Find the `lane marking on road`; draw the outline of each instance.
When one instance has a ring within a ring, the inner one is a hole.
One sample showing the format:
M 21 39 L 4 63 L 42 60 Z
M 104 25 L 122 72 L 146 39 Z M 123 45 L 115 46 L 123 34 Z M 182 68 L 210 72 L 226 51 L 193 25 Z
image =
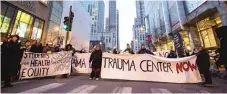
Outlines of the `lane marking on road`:
M 199 90 L 200 93 L 211 93 L 205 90 Z
M 19 93 L 42 93 L 55 88 L 62 86 L 64 83 L 52 83 L 47 85 L 46 85 L 35 88 L 21 92 Z
M 89 93 L 97 87 L 97 85 L 83 85 L 70 91 L 67 93 Z
M 150 88 L 150 91 L 153 93 L 171 93 L 169 90 L 161 88 Z
M 132 87 L 117 87 L 111 92 L 114 93 L 131 93 L 132 91 Z

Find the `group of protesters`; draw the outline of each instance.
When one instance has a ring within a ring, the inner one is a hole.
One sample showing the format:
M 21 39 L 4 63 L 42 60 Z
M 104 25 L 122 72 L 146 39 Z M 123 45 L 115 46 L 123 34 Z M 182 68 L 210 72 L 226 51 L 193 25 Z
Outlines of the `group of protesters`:
M 64 47 L 66 48 L 61 48 L 59 44 L 53 46 L 52 43 L 47 43 L 44 47 L 40 40 L 35 40 L 35 41 L 32 45 L 32 41 L 28 40 L 27 40 L 23 43 L 20 42 L 19 37 L 18 35 L 12 35 L 7 38 L 7 40 L 3 41 L 2 45 L 1 46 L 1 54 L 2 58 L 1 61 L 2 81 L 4 81 L 4 87 L 12 87 L 11 82 L 19 79 L 20 69 L 20 61 L 22 60 L 23 54 L 24 52 L 41 53 L 51 53 L 63 51 L 72 51 L 72 56 L 75 52 L 79 52 L 82 53 L 86 51 L 80 50 L 78 50 L 78 51 L 73 48 L 71 44 L 68 44 Z

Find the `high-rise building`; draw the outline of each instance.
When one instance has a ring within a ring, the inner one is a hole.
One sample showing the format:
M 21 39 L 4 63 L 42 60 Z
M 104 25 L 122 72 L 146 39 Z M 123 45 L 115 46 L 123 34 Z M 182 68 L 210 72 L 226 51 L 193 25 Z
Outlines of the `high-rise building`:
M 208 49 L 213 49 L 218 48 L 219 44 L 219 41 L 214 32 L 215 28 L 217 28 L 221 26 L 227 26 L 227 6 L 226 1 L 213 1 L 203 0 L 193 1 L 187 0 L 185 1 L 146 1 L 145 6 L 145 10 L 146 26 L 151 29 L 149 29 L 150 34 L 151 32 L 152 38 L 152 43 L 158 51 L 165 50 L 169 50 L 174 49 L 174 44 L 172 40 L 168 38 L 169 33 L 178 32 L 179 32 L 182 38 L 183 43 L 183 47 L 190 50 L 194 49 L 196 47 L 203 46 Z
M 133 33 L 133 36 L 134 46 L 133 50 L 137 52 L 140 48 L 142 44 L 145 44 L 146 46 L 145 33 L 146 33 L 145 30 L 144 23 L 145 25 L 144 20 L 144 1 L 136 1 L 136 18 L 134 20 L 134 24 L 132 29 Z
M 69 34 L 69 41 L 76 50 L 81 50 L 83 49 L 88 51 L 90 46 L 90 36 L 91 26 L 92 22 L 91 17 L 88 12 L 84 9 L 83 5 L 78 1 L 64 1 L 63 4 L 63 10 L 61 22 L 63 24 L 60 26 L 64 27 L 63 26 L 64 17 L 69 16 L 70 6 L 72 6 L 72 11 L 74 14 L 75 15 L 73 19 L 72 25 L 72 29 Z M 66 31 L 64 30 L 63 29 L 60 35 L 65 39 L 66 35 Z M 66 40 L 62 41 L 65 42 L 65 41 Z M 64 42 L 63 44 L 65 44 Z
M 92 19 L 91 33 L 89 34 L 91 34 L 90 37 L 90 44 L 95 45 L 98 43 L 102 40 L 104 40 L 102 35 L 102 37 L 97 37 L 100 35 L 99 32 L 104 32 L 104 20 L 105 6 L 104 1 L 80 1 L 84 7 L 90 15 Z
M 50 8 L 49 17 L 48 28 L 48 32 L 46 42 L 50 42 L 54 44 L 56 44 L 59 42 L 61 43 L 58 43 L 62 45 L 63 43 L 59 41 L 63 41 L 58 39 L 61 39 L 59 38 L 61 21 L 63 9 L 63 1 L 50 1 L 49 3 L 51 10 Z
M 113 36 L 112 43 L 113 47 L 115 47 L 119 49 L 119 36 L 117 32 L 118 32 L 117 27 L 117 13 L 116 4 L 116 0 L 110 0 L 109 3 L 109 30 L 112 34 Z

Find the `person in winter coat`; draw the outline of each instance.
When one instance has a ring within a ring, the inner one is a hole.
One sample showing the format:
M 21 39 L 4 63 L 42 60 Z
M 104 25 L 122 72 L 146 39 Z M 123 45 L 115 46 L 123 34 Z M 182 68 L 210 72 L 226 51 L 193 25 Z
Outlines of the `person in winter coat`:
M 143 44 L 142 43 L 141 48 L 138 52 L 138 54 L 149 54 L 154 55 L 154 53 L 146 49 L 145 45 Z
M 99 45 L 95 46 L 95 51 L 92 52 L 90 57 L 89 61 L 92 67 L 92 71 L 90 75 L 90 76 L 89 80 L 90 79 L 96 78 L 96 80 L 99 80 L 100 76 L 101 69 L 102 59 L 102 52 L 99 46 L 97 46 Z
M 43 47 L 40 41 L 41 40 L 36 40 L 36 41 L 31 47 L 30 51 L 34 53 L 42 53 L 43 51 Z
M 25 52 L 30 52 L 31 47 L 31 43 L 28 39 L 25 43 L 26 44 L 22 47 L 22 51 Z
M 197 50 L 199 49 L 195 48 L 194 47 L 193 52 L 191 55 L 197 55 L 199 51 Z
M 220 43 L 220 48 L 219 53 L 220 57 L 219 58 L 220 60 L 219 61 L 221 66 L 223 64 L 225 66 L 226 74 L 227 72 L 227 57 L 226 59 L 227 53 L 227 43 L 226 45 L 227 41 L 227 34 L 226 29 L 227 31 L 227 26 L 223 26 L 218 28 L 214 31 L 216 32 L 218 39 L 219 37 Z M 227 81 L 227 73 L 224 77 L 224 79 L 226 79 Z
M 129 44 L 127 44 L 127 47 L 124 52 L 127 52 L 131 54 L 135 54 L 131 48 Z
M 8 40 L 3 41 L 2 45 L 1 46 L 1 73 L 2 73 L 1 77 L 2 79 L 0 80 L 4 81 L 5 72 L 6 73 L 8 73 L 4 71 L 6 70 L 7 71 L 5 68 L 7 67 L 4 65 L 8 64 L 6 63 L 9 58 L 8 55 L 9 57 L 8 53 L 9 54 L 8 50 L 9 52 L 8 47 L 9 43 L 12 39 L 12 36 L 10 36 L 6 39 Z
M 200 50 L 198 54 L 197 53 L 197 58 L 196 62 L 200 72 L 202 73 L 200 74 L 203 74 L 205 78 L 205 83 L 202 83 L 206 86 L 212 86 L 212 83 L 211 74 L 209 70 L 210 68 L 210 58 L 208 52 L 205 48 L 201 47 L 200 46 Z
M 116 47 L 113 51 L 113 54 L 118 54 Z
M 7 43 L 7 47 L 6 45 L 4 49 L 5 51 L 3 52 L 7 52 L 3 55 L 5 55 L 7 61 L 1 63 L 5 63 L 3 64 L 4 66 L 4 72 L 6 72 L 2 74 L 4 74 L 4 87 L 12 87 L 11 83 L 11 79 L 9 79 L 13 76 L 16 76 L 18 72 L 20 65 L 20 46 L 21 46 L 19 42 L 18 43 L 19 37 L 18 35 L 14 35 L 13 37 L 12 35 L 12 39 L 11 41 Z
M 171 50 L 167 57 L 168 58 L 177 58 L 177 56 L 175 52 L 176 51 Z

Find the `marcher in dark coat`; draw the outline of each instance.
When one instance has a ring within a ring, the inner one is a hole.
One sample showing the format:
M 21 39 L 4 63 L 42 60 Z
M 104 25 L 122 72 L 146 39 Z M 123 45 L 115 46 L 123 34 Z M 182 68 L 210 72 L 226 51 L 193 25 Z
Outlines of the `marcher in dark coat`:
M 43 53 L 43 47 L 41 43 L 40 44 L 40 40 L 36 40 L 36 41 L 31 47 L 30 51 L 34 53 Z
M 7 72 L 7 70 L 5 68 L 7 67 L 5 65 L 7 64 L 9 57 L 10 56 L 8 51 L 9 51 L 8 47 L 9 43 L 12 39 L 12 36 L 8 36 L 10 37 L 6 40 L 2 42 L 4 43 L 1 45 L 1 73 L 2 73 L 1 77 L 2 79 L 0 80 L 4 81 L 5 72 L 6 74 Z
M 113 51 L 113 54 L 118 54 L 116 47 Z
M 200 71 L 204 76 L 205 77 L 205 81 L 204 85 L 207 86 L 211 86 L 212 84 L 211 74 L 209 70 L 210 66 L 210 58 L 207 50 L 202 47 L 201 46 L 199 53 L 197 54 L 197 58 L 196 62 L 198 67 Z
M 92 71 L 90 75 L 90 78 L 88 79 L 93 79 L 95 76 L 96 80 L 99 80 L 100 76 L 101 69 L 102 59 L 102 51 L 101 51 L 99 46 L 97 46 L 99 45 L 95 46 L 95 51 L 92 52 L 90 57 L 89 62 L 90 62 L 92 67 Z
M 127 44 L 127 47 L 124 52 L 127 52 L 131 54 L 135 54 L 129 44 Z
M 171 50 L 167 57 L 168 58 L 177 58 L 177 56 L 175 52 L 176 51 Z
M 220 58 L 219 62 L 220 60 L 220 65 L 222 65 L 222 63 L 225 67 L 226 73 L 227 71 L 227 57 L 226 59 L 227 53 L 227 43 L 226 45 L 227 41 L 227 34 L 226 29 L 227 31 L 227 26 L 224 26 L 217 28 L 215 31 L 217 35 L 218 39 L 219 37 L 220 43 L 220 52 L 219 50 L 220 55 L 219 60 Z M 227 74 L 223 77 L 226 79 L 227 79 Z
M 11 83 L 10 85 L 10 80 L 12 79 L 9 79 L 13 76 L 16 76 L 20 67 L 20 59 L 21 61 L 20 54 L 21 54 L 20 50 L 20 46 L 21 46 L 19 42 L 18 44 L 19 36 L 15 35 L 11 38 L 13 39 L 8 43 L 6 48 L 4 50 L 8 53 L 4 54 L 6 55 L 6 60 L 8 61 L 4 62 L 3 61 L 5 67 L 4 70 L 6 71 L 3 71 L 8 73 L 4 73 L 4 87 L 12 87 Z
M 142 43 L 141 48 L 138 53 L 139 54 L 149 54 L 154 55 L 154 53 L 146 49 L 144 43 L 143 45 Z

